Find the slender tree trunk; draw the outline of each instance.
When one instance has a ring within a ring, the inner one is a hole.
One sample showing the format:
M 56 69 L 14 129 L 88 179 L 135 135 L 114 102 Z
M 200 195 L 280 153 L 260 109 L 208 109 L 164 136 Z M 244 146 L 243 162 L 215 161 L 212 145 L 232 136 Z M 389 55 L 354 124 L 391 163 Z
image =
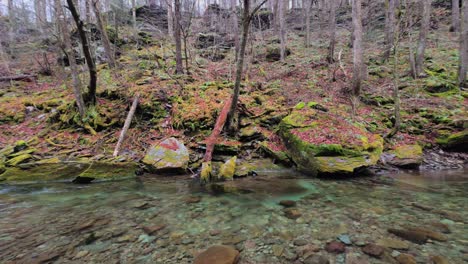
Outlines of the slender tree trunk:
M 330 64 L 334 62 L 334 56 L 336 40 L 336 10 L 337 0 L 330 0 L 330 13 L 329 22 L 330 40 L 330 44 L 329 44 L 327 60 Z
M 279 35 L 280 30 L 279 25 L 279 1 L 281 0 L 276 0 L 274 1 L 273 12 L 274 32 Z
M 173 36 L 174 34 L 173 30 L 174 22 L 173 14 L 172 9 L 172 1 L 174 0 L 168 0 L 166 1 L 167 5 L 167 9 L 168 27 L 168 34 L 169 36 Z
M 459 0 L 452 0 L 452 8 L 451 13 L 452 23 L 450 29 L 451 32 L 459 32 L 460 28 L 460 9 Z
M 74 3 L 73 4 L 73 0 L 67 0 L 68 7 L 73 17 L 77 27 L 82 45 L 83 53 L 85 57 L 87 64 L 89 72 L 90 78 L 89 80 L 88 91 L 85 97 L 85 102 L 89 105 L 95 105 L 96 103 L 97 74 L 95 63 L 91 53 L 90 47 L 84 26 L 83 21 L 81 20 Z
M 397 0 L 386 0 L 386 11 L 385 32 L 385 46 L 384 59 L 385 61 L 389 59 L 392 48 L 394 44 L 395 20 L 395 12 L 396 8 L 395 1 Z
M 237 106 L 240 90 L 240 86 L 242 78 L 244 60 L 247 41 L 249 31 L 250 21 L 249 13 L 250 11 L 250 0 L 243 0 L 244 4 L 242 16 L 242 32 L 240 46 L 239 54 L 236 63 L 236 75 L 233 96 L 228 117 L 228 131 L 234 132 L 238 129 Z
M 430 24 L 431 2 L 431 0 L 423 0 L 423 6 L 421 26 L 419 34 L 419 40 L 416 55 L 415 63 L 416 73 L 417 78 L 421 75 L 423 68 L 425 51 L 428 33 Z
M 361 0 L 352 0 L 352 18 L 354 39 L 353 44 L 353 80 L 352 84 L 353 88 L 353 95 L 357 97 L 360 94 L 362 78 L 363 60 L 362 37 L 363 32 L 362 31 L 362 19 Z
M 284 2 L 288 0 L 279 0 L 279 15 L 280 33 L 280 59 L 283 63 L 285 59 L 286 45 L 286 37 L 285 18 L 285 12 L 287 8 L 287 7 Z
M 136 19 L 136 0 L 132 0 L 132 19 L 133 27 L 135 30 L 137 26 Z
M 467 87 L 467 81 L 468 59 L 468 4 L 465 0 L 464 4 L 463 2 L 462 11 L 461 32 L 460 37 L 460 49 L 459 47 L 460 56 L 458 76 L 458 81 L 460 88 Z
M 174 30 L 174 35 L 176 50 L 176 74 L 184 74 L 182 57 L 181 44 L 181 17 L 180 4 L 180 0 L 175 0 L 175 9 Z
M 84 0 L 85 2 L 85 7 L 86 19 L 86 23 L 91 23 L 91 14 L 90 1 L 92 0 Z
M 114 157 L 118 156 L 119 152 L 125 138 L 125 136 L 129 128 L 135 112 L 137 107 L 139 98 L 139 94 L 135 95 L 135 96 L 129 112 L 126 119 L 123 127 L 121 132 L 116 146 L 113 153 L 113 157 Z
M 109 68 L 115 68 L 116 64 L 110 41 L 100 12 L 99 9 L 98 4 L 98 0 L 97 0 L 93 2 L 93 8 L 95 15 L 97 23 L 98 28 L 101 33 L 101 38 L 104 48 L 106 55 Z
M 306 0 L 307 2 L 307 4 L 305 10 L 305 28 L 306 32 L 305 41 L 305 47 L 310 47 L 311 37 L 311 19 L 312 5 L 312 1 L 314 0 Z
M 63 9 L 61 4 L 61 0 L 55 0 L 55 4 L 56 15 L 57 21 L 59 25 L 61 34 L 62 36 L 62 40 L 69 63 L 72 75 L 73 84 L 73 88 L 76 102 L 79 113 L 82 118 L 85 116 L 86 111 L 81 89 L 81 82 L 79 78 L 79 73 L 76 61 L 76 55 L 71 44 L 71 41 L 69 31 Z
M 239 25 L 238 18 L 236 10 L 236 5 L 237 1 L 235 0 L 231 0 L 230 4 L 231 6 L 231 14 L 233 31 L 235 47 L 235 57 L 237 61 L 237 58 L 239 50 Z

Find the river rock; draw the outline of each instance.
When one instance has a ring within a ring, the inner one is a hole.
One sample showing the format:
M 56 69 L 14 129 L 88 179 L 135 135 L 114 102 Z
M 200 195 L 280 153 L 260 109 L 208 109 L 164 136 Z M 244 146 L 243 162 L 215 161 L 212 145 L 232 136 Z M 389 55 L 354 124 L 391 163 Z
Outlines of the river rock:
M 194 261 L 194 264 L 232 264 L 237 263 L 239 255 L 239 251 L 238 251 L 231 247 L 222 245 L 217 245 L 209 248 L 197 256 Z
M 388 164 L 404 168 L 417 168 L 422 162 L 423 158 L 422 156 L 423 152 L 421 146 L 416 144 L 411 145 L 401 145 L 397 146 L 392 150 L 387 153 L 385 160 Z
M 383 239 L 379 239 L 376 244 L 380 246 L 387 247 L 385 248 L 398 249 L 406 250 L 409 248 L 409 244 L 408 242 L 396 239 L 388 238 L 381 238 Z
M 236 168 L 236 162 L 237 158 L 238 157 L 234 156 L 221 165 L 218 176 L 219 179 L 228 180 L 233 180 L 234 175 Z
M 468 148 L 466 147 L 468 143 L 468 129 L 463 130 L 463 131 L 443 136 L 437 139 L 436 142 L 443 148 L 447 150 L 457 151 L 464 152 L 468 152 Z
M 383 147 L 383 140 L 379 135 L 375 135 L 367 131 L 364 126 L 353 123 L 343 118 L 306 106 L 301 109 L 296 109 L 288 116 L 283 119 L 280 124 L 280 134 L 285 144 L 288 153 L 292 160 L 296 163 L 299 170 L 312 176 L 322 173 L 329 174 L 340 174 L 353 173 L 355 169 L 370 166 L 376 164 L 380 157 Z
M 427 238 L 443 242 L 447 241 L 448 238 L 444 235 L 440 233 L 426 228 L 416 227 L 412 227 L 407 229 L 410 231 L 417 232 L 425 235 Z
M 282 206 L 287 207 L 292 207 L 296 206 L 296 202 L 292 200 L 282 200 L 278 203 Z
M 430 258 L 433 264 L 449 264 L 449 262 L 445 257 L 441 256 L 431 256 Z
M 325 250 L 330 253 L 334 253 L 338 254 L 346 252 L 345 251 L 345 244 L 337 241 L 333 241 L 328 243 L 327 243 L 325 247 Z
M 189 159 L 189 152 L 182 142 L 176 139 L 171 137 L 163 141 L 158 144 L 151 146 L 142 161 L 147 167 L 151 172 L 159 173 L 162 172 L 170 172 L 185 171 L 188 165 Z
M 313 255 L 304 260 L 304 264 L 328 264 L 330 263 L 329 259 L 325 256 L 321 255 Z
M 378 258 L 382 255 L 384 251 L 384 247 L 374 244 L 367 244 L 366 246 L 362 248 L 362 251 L 366 254 L 370 256 Z
M 416 260 L 415 259 L 412 255 L 406 254 L 401 254 L 397 256 L 396 259 L 400 264 L 417 264 Z
M 284 210 L 285 216 L 290 219 L 296 219 L 300 217 L 302 215 L 298 209 L 292 208 L 288 208 Z
M 428 238 L 426 234 L 423 232 L 416 231 L 412 230 L 402 229 L 389 229 L 388 232 L 393 234 L 399 237 L 404 239 L 418 244 L 422 244 L 426 243 Z

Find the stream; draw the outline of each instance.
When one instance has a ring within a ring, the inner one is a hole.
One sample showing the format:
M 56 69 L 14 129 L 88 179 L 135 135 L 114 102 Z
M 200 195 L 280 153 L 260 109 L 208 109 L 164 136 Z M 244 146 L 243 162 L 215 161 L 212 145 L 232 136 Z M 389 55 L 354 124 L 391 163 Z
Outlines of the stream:
M 413 255 L 418 263 L 429 263 L 432 256 L 442 256 L 451 263 L 468 263 L 468 169 L 446 171 L 401 172 L 389 175 L 340 179 L 327 179 L 307 178 L 289 171 L 263 172 L 258 176 L 203 188 L 185 176 L 156 177 L 150 176 L 82 185 L 63 182 L 14 185 L 0 185 L 0 263 L 192 263 L 195 255 L 210 246 L 220 244 L 231 245 L 241 252 L 240 263 L 327 263 L 311 261 L 311 255 L 321 255 L 332 263 L 398 263 L 395 259 L 402 254 Z M 423 228 L 444 236 L 446 241 L 431 239 L 419 244 L 389 233 L 389 229 L 403 229 L 409 227 Z M 324 250 L 330 241 L 341 241 L 346 246 L 344 253 Z M 364 252 L 363 247 L 368 244 L 383 246 L 385 251 L 377 256 Z M 287 208 L 278 203 L 285 200 L 296 206 Z

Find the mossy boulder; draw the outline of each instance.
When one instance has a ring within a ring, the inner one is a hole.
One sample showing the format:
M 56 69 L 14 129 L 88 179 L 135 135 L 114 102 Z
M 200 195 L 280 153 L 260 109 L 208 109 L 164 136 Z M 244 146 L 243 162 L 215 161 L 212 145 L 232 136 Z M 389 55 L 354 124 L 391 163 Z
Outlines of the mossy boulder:
M 287 153 L 287 150 L 282 142 L 263 141 L 260 144 L 261 149 L 266 153 L 266 155 L 274 159 L 274 160 L 286 165 L 290 165 L 291 161 Z
M 186 170 L 188 166 L 189 160 L 189 152 L 183 143 L 176 139 L 172 137 L 163 141 L 158 144 L 151 146 L 142 161 L 143 164 L 145 164 L 150 172 L 158 173 L 163 172 L 181 172 Z
M 455 151 L 468 152 L 468 129 L 463 130 L 463 131 L 455 133 L 440 137 L 436 141 L 443 149 Z
M 423 152 L 421 146 L 416 144 L 411 145 L 400 145 L 395 147 L 383 156 L 381 157 L 385 157 L 385 161 L 389 164 L 395 166 L 405 168 L 415 168 L 421 165 L 423 158 L 422 156 Z
M 376 164 L 382 152 L 383 146 L 383 140 L 379 135 L 375 135 L 367 131 L 362 124 L 353 123 L 341 117 L 313 109 L 307 108 L 294 110 L 290 115 L 284 118 L 280 124 L 280 134 L 287 149 L 288 154 L 297 166 L 299 170 L 310 175 L 315 176 L 318 174 L 346 174 L 353 173 L 357 169 Z
M 236 162 L 237 158 L 238 157 L 234 156 L 221 165 L 218 176 L 218 179 L 227 180 L 233 180 L 234 175 L 236 168 Z

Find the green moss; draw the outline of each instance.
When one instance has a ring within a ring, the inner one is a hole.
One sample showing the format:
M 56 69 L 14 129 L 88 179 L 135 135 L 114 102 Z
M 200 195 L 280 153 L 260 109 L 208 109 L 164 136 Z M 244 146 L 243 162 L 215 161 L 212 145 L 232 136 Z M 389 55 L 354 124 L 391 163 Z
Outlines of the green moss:
M 294 109 L 299 110 L 303 109 L 306 105 L 304 102 L 299 102 L 294 108 Z
M 31 154 L 23 154 L 19 155 L 6 161 L 5 165 L 7 166 L 14 167 L 20 164 L 32 159 L 33 158 Z
M 423 152 L 422 147 L 416 144 L 414 145 L 401 145 L 394 148 L 393 150 L 389 151 L 389 153 L 393 154 L 397 157 L 401 159 L 407 159 L 409 158 L 414 159 L 418 159 L 422 156 Z
M 463 130 L 463 131 L 447 135 L 448 136 L 443 136 L 437 139 L 436 138 L 436 142 L 444 148 L 449 149 L 458 150 L 466 152 L 467 150 L 466 146 L 468 145 L 468 129 Z
M 221 166 L 218 175 L 218 179 L 225 180 L 233 180 L 233 178 L 236 168 L 236 163 L 237 157 L 235 156 L 231 158 L 223 164 Z

